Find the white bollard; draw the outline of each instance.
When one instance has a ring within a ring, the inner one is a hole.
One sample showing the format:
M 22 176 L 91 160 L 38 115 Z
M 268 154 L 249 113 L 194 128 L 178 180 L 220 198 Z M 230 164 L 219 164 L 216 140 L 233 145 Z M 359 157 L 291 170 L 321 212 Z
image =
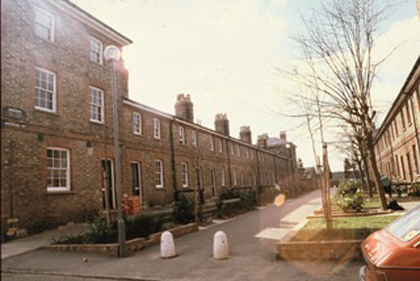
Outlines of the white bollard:
M 213 251 L 213 255 L 214 259 L 218 260 L 222 260 L 230 258 L 229 257 L 229 248 L 226 234 L 222 231 L 217 231 L 214 236 Z
M 176 256 L 175 246 L 173 236 L 169 231 L 166 231 L 162 233 L 161 238 L 161 246 L 160 244 L 161 250 L 161 258 L 172 258 Z

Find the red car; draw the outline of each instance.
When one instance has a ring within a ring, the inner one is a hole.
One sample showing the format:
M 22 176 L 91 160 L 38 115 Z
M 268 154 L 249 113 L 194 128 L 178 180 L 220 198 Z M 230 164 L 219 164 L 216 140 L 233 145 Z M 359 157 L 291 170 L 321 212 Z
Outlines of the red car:
M 365 265 L 359 270 L 360 280 L 367 281 L 420 281 L 420 204 L 418 206 L 392 223 L 386 228 L 371 235 L 362 243 L 362 250 L 365 262 Z

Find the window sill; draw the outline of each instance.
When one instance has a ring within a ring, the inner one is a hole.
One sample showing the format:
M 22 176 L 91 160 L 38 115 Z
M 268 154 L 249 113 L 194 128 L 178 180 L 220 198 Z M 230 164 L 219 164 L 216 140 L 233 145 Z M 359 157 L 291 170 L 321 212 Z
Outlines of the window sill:
M 46 194 L 49 195 L 69 195 L 76 194 L 77 192 L 70 190 L 65 191 L 53 190 L 47 190 Z
M 89 120 L 91 124 L 100 125 L 105 125 L 105 122 L 102 122 L 93 120 Z
M 58 118 L 59 114 L 58 116 L 57 111 L 53 111 L 45 109 L 38 107 L 36 107 L 34 108 L 36 112 L 44 113 L 49 114 L 53 116 L 57 116 Z
M 159 190 L 163 190 L 166 188 L 163 186 L 156 186 L 156 189 Z
M 101 63 L 96 62 L 89 59 L 89 62 L 93 64 L 101 67 L 105 67 L 104 63 L 103 62 Z
M 53 40 L 46 39 L 42 37 L 35 34 L 35 38 L 39 40 L 41 42 L 45 42 L 50 44 L 54 46 L 58 46 L 53 37 Z

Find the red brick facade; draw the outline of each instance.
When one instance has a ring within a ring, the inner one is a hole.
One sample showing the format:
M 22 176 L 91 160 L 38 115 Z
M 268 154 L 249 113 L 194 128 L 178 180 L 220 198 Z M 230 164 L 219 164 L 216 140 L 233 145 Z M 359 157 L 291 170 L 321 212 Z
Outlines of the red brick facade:
M 2 227 L 10 217 L 18 218 L 21 225 L 28 228 L 38 228 L 82 219 L 90 213 L 103 213 L 103 177 L 102 160 L 109 159 L 114 160 L 110 66 L 104 59 L 102 65 L 90 60 L 90 42 L 92 37 L 102 42 L 102 50 L 110 44 L 121 48 L 131 41 L 67 1 L 3 0 L 2 47 L 2 189 Z M 123 197 L 129 198 L 133 196 L 133 165 L 140 168 L 139 182 L 141 207 L 170 206 L 178 193 L 194 191 L 198 184 L 198 167 L 202 175 L 201 183 L 205 199 L 217 196 L 229 188 L 251 188 L 259 191 L 285 179 L 289 159 L 232 137 L 223 132 L 218 132 L 192 123 L 192 104 L 185 110 L 176 111 L 189 116 L 172 116 L 128 99 L 128 73 L 121 60 L 117 66 L 118 105 L 120 118 L 121 172 Z M 55 112 L 36 109 L 36 68 L 53 73 L 55 77 Z M 66 169 L 68 189 L 54 192 L 54 188 L 47 188 L 52 172 L 48 151 L 56 148 L 68 151 L 69 165 Z M 35 30 L 40 20 L 35 16 L 37 9 L 53 17 L 53 41 L 46 40 L 36 35 Z M 90 86 L 103 90 L 103 123 L 91 121 L 91 105 Z M 163 188 L 156 187 L 156 160 L 163 164 Z M 133 113 L 141 114 L 141 135 L 133 132 Z M 160 120 L 160 139 L 154 137 L 154 119 Z M 188 186 L 185 186 L 182 163 L 188 164 Z M 184 128 L 185 144 L 181 143 L 179 137 L 179 126 Z M 192 138 L 193 130 L 197 136 L 197 146 L 193 145 Z M 11 116 L 11 112 L 23 113 L 23 117 Z M 213 138 L 214 150 L 210 149 Z

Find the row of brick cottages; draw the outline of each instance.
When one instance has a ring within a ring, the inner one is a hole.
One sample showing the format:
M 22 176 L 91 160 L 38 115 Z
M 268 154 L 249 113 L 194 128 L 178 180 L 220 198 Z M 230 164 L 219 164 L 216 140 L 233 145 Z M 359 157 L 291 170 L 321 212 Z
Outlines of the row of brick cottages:
M 193 193 L 194 189 L 202 190 L 201 202 L 211 199 L 230 189 L 253 189 L 262 192 L 277 182 L 287 186 L 291 178 L 286 175 L 293 172 L 293 159 L 277 155 L 251 144 L 251 133 L 248 127 L 241 127 L 241 139 L 236 139 L 229 136 L 229 122 L 225 115 L 218 114 L 215 121 L 216 131 L 198 125 L 188 121 L 181 115 L 173 116 L 127 99 L 124 102 L 122 118 L 121 138 L 122 188 L 125 202 L 139 201 L 141 206 L 151 209 L 157 206 L 167 206 L 172 204 L 179 193 Z M 44 142 L 41 138 L 48 139 L 45 156 L 41 166 L 35 168 L 42 176 L 44 189 L 42 193 L 49 199 L 40 201 L 50 205 L 38 205 L 44 211 L 62 210 L 54 213 L 45 213 L 41 211 L 34 211 L 38 215 L 29 217 L 32 222 L 40 219 L 37 224 L 61 223 L 105 208 L 104 199 L 104 169 L 108 168 L 109 173 L 107 177 L 111 192 L 109 197 L 111 209 L 116 209 L 116 200 L 114 184 L 115 170 L 112 137 L 104 125 L 102 138 L 95 141 L 74 140 L 65 136 L 43 135 L 37 134 L 38 141 Z M 30 214 L 34 212 L 33 204 L 22 200 L 15 200 L 15 211 L 26 207 L 30 204 Z M 178 108 L 190 103 L 190 99 L 180 95 L 177 104 Z M 137 213 L 136 206 L 130 206 L 132 212 Z M 27 164 L 31 164 L 31 159 L 22 159 Z M 61 174 L 49 177 L 49 172 Z M 12 161 L 20 161 L 16 157 Z
M 9 218 L 18 218 L 21 224 L 26 227 L 63 223 L 104 209 L 104 178 L 108 178 L 111 187 L 110 206 L 115 209 L 114 169 L 112 111 L 109 63 L 102 59 L 105 47 L 111 44 L 121 48 L 132 42 L 128 39 L 68 1 L 49 1 L 18 0 L 3 2 L 2 71 L 2 227 Z M 266 150 L 268 138 L 264 137 L 259 141 L 261 148 L 252 145 L 249 128 L 242 128 L 242 140 L 229 137 L 229 123 L 225 115 L 216 116 L 216 131 L 198 125 L 193 122 L 192 102 L 188 96 L 179 96 L 176 116 L 170 115 L 132 101 L 128 97 L 128 74 L 121 59 L 117 65 L 117 83 L 120 118 L 121 161 L 122 165 L 123 193 L 126 197 L 140 199 L 142 207 L 171 206 L 177 193 L 192 191 L 198 186 L 203 190 L 203 201 L 218 195 L 226 188 L 251 187 L 259 190 L 285 178 L 285 174 L 292 174 L 296 169 L 295 147 L 292 145 L 286 156 L 279 156 Z M 102 171 L 110 168 L 107 177 Z

